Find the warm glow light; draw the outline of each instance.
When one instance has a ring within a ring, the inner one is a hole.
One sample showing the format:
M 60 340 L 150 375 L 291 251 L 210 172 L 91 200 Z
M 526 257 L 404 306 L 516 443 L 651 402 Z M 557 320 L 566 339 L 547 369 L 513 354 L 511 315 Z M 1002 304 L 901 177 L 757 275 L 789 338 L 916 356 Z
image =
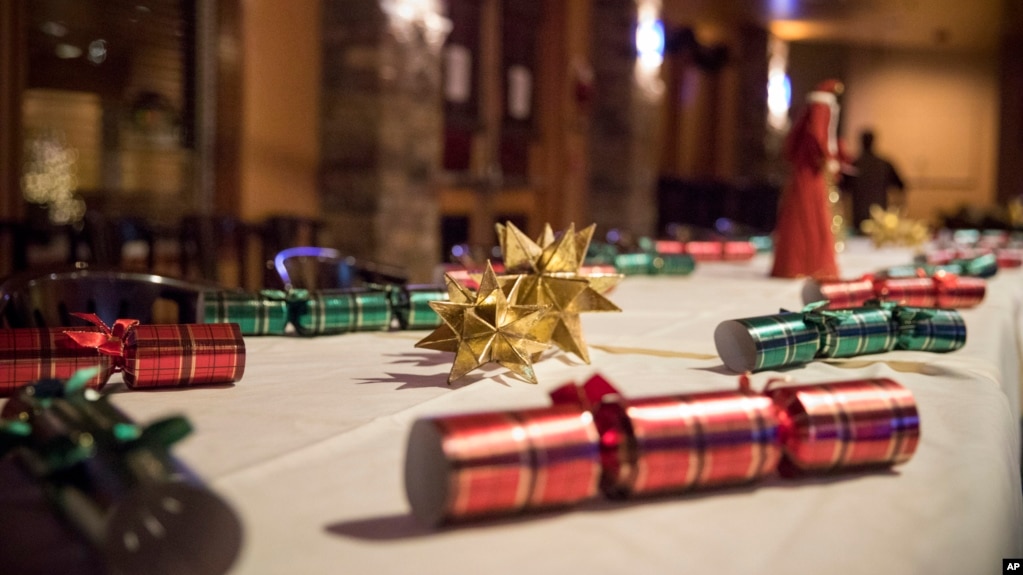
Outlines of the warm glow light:
M 637 0 L 637 23 L 635 33 L 635 43 L 637 54 L 635 73 L 637 82 L 651 97 L 659 97 L 663 92 L 663 84 L 659 76 L 664 57 L 665 43 L 665 32 L 663 24 L 660 19 L 661 5 L 660 0 Z
M 790 79 L 787 73 L 788 45 L 777 37 L 772 37 L 769 47 L 767 98 L 768 115 L 767 122 L 773 128 L 780 131 L 787 129 L 789 120 L 788 115 L 791 104 L 792 91 Z
M 36 135 L 28 140 L 25 147 L 26 157 L 22 178 L 22 191 L 24 199 L 29 202 L 46 208 L 51 222 L 58 224 L 74 223 L 81 220 L 85 211 L 85 204 L 75 192 L 77 187 L 76 164 L 79 152 L 67 144 L 63 133 L 56 131 L 48 131 Z
M 791 101 L 791 84 L 788 75 L 783 71 L 770 71 L 768 81 L 768 101 L 769 121 L 771 125 L 778 129 L 783 129 L 787 123 L 787 117 Z
M 635 39 L 638 58 L 643 67 L 656 68 L 662 64 L 665 44 L 665 34 L 662 22 L 656 19 L 640 20 L 637 26 Z
M 409 42 L 416 33 L 420 33 L 430 46 L 438 47 L 442 45 L 451 28 L 451 21 L 442 15 L 442 6 L 440 0 L 380 0 L 380 5 L 383 12 L 388 15 L 392 29 L 401 41 Z
M 73 45 L 64 43 L 56 44 L 55 53 L 58 58 L 65 59 L 71 59 L 78 58 L 82 53 L 82 49 Z
M 775 36 L 782 40 L 791 42 L 810 38 L 813 34 L 813 26 L 810 22 L 791 20 L 776 20 L 771 23 L 771 33 Z

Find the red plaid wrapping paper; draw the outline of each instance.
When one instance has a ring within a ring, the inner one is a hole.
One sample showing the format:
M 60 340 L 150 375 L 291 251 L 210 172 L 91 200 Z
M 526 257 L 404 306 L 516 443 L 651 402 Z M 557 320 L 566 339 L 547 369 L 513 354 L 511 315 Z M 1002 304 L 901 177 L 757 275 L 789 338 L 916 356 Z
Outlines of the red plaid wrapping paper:
M 936 289 L 936 306 L 940 308 L 948 308 L 952 309 L 973 307 L 980 304 L 984 300 L 987 282 L 984 278 L 959 276 L 942 272 L 935 275 L 933 279 Z
M 1023 251 L 1013 248 L 1004 248 L 996 251 L 996 259 L 998 268 L 1002 269 L 1017 268 L 1023 266 Z
M 919 440 L 919 419 L 914 398 L 908 390 L 888 378 L 770 389 L 770 382 L 765 392 L 776 404 L 781 422 L 784 457 L 780 470 L 785 475 L 801 472 L 824 472 L 839 469 L 894 465 L 908 461 L 915 451 Z
M 718 241 L 690 241 L 685 243 L 685 253 L 689 255 L 697 262 L 716 261 L 720 261 L 723 257 L 724 246 L 722 242 Z
M 416 516 L 424 523 L 434 525 L 491 515 L 570 505 L 597 495 L 600 468 L 597 433 L 591 413 L 577 406 L 554 406 L 549 408 L 500 413 L 473 414 L 421 420 L 415 424 L 410 435 L 405 471 L 408 499 Z
M 696 261 L 700 262 L 713 261 L 742 261 L 752 259 L 756 254 L 756 248 L 752 242 L 740 240 L 716 241 L 691 241 L 685 242 L 677 240 L 658 240 L 654 243 L 657 254 L 688 254 Z
M 774 388 L 770 381 L 763 393 L 753 393 L 745 376 L 738 390 L 627 400 L 602 377 L 597 374 L 580 387 L 570 383 L 552 391 L 553 408 L 450 416 L 416 421 L 409 435 L 405 471 L 406 492 L 414 514 L 422 523 L 433 525 L 534 509 L 571 505 L 594 497 L 599 490 L 611 497 L 634 496 L 753 482 L 777 471 L 783 475 L 896 465 L 910 460 L 919 441 L 919 419 L 912 393 L 889 379 L 876 379 Z
M 724 243 L 723 259 L 727 261 L 743 261 L 753 259 L 757 252 L 756 246 L 752 242 L 746 241 L 729 241 Z
M 846 281 L 825 281 L 809 280 L 804 288 L 804 303 L 808 304 L 821 300 L 828 300 L 827 309 L 836 309 L 854 307 L 859 307 L 875 297 L 873 280 L 867 277 L 858 280 Z
M 779 460 L 778 423 L 770 398 L 734 392 L 714 392 L 702 394 L 629 400 L 619 399 L 601 406 L 597 420 L 602 439 L 602 449 L 614 453 L 618 461 L 606 467 L 602 485 L 608 496 L 633 496 L 751 482 L 774 472 Z
M 914 307 L 935 307 L 937 300 L 937 292 L 933 279 L 926 277 L 918 278 L 897 278 L 875 281 L 875 292 L 878 298 L 886 301 Z
M 841 309 L 861 306 L 872 298 L 913 307 L 934 307 L 954 309 L 974 307 L 982 302 L 986 294 L 987 281 L 983 278 L 961 276 L 941 271 L 930 277 L 917 277 L 878 279 L 868 275 L 857 280 L 820 282 L 809 280 L 803 290 L 804 304 L 822 300 L 828 300 L 827 309 Z
M 39 380 L 49 378 L 66 379 L 81 368 L 100 367 L 100 372 L 88 382 L 88 386 L 98 389 L 105 383 L 115 367 L 114 359 L 94 349 L 83 349 L 64 333 L 66 328 L 49 329 L 43 328 L 0 329 L 0 395 L 10 395 L 20 388 Z M 83 331 L 99 332 L 98 328 L 84 327 Z
M 245 360 L 245 347 L 238 323 L 216 324 L 140 325 L 129 330 L 124 337 L 124 358 L 123 377 L 126 384 L 133 388 L 174 387 L 185 387 L 198 385 L 232 383 L 240 380 L 244 372 Z

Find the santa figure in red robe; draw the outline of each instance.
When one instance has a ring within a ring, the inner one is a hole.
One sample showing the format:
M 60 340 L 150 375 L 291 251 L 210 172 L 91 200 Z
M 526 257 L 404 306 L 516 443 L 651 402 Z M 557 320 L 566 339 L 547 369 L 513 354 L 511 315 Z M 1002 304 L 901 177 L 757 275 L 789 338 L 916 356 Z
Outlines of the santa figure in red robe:
M 818 279 L 838 279 L 835 251 L 835 240 L 831 226 L 833 217 L 828 200 L 829 182 L 839 176 L 840 154 L 837 132 L 839 108 L 837 98 L 843 90 L 842 84 L 836 80 L 828 80 L 821 83 L 808 95 L 806 106 L 787 137 L 784 151 L 786 159 L 791 165 L 791 175 L 780 198 L 777 222 L 774 234 L 774 249 L 775 257 L 771 275 L 784 278 L 807 277 Z

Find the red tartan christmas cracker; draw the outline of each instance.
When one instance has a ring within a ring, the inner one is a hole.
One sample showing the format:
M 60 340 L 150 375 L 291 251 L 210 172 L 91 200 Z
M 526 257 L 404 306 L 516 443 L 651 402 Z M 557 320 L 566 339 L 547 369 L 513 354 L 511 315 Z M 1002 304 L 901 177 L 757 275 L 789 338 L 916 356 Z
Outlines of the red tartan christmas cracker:
M 594 497 L 599 489 L 608 497 L 628 497 L 748 483 L 779 472 L 784 478 L 802 473 L 820 473 L 903 464 L 911 458 L 919 442 L 919 419 L 913 395 L 888 378 L 772 388 L 777 381 L 769 382 L 762 393 L 751 392 L 748 377 L 742 376 L 738 390 L 627 399 L 597 374 L 580 387 L 569 383 L 551 392 L 553 407 L 417 420 L 410 431 L 405 470 L 405 487 L 414 516 L 429 526 L 477 518 L 580 503 Z
M 654 244 L 656 252 L 660 254 L 689 254 L 696 262 L 719 261 L 743 261 L 752 259 L 756 254 L 756 246 L 751 242 L 746 240 L 704 241 L 657 240 Z
M 94 349 L 83 348 L 64 333 L 66 328 L 49 329 L 43 328 L 0 329 L 0 395 L 10 395 L 22 387 L 41 379 L 66 379 L 80 369 L 98 366 L 99 372 L 86 383 L 91 388 L 97 389 L 105 383 L 114 369 L 114 359 Z M 99 328 L 83 327 L 82 331 L 99 332 Z
M 405 471 L 406 492 L 414 514 L 423 524 L 432 525 L 533 509 L 567 506 L 593 497 L 597 494 L 600 471 L 596 431 L 591 413 L 578 406 L 566 405 L 529 410 L 464 415 L 418 420 L 410 432 Z
M 187 387 L 201 385 L 234 383 L 242 378 L 245 364 L 245 348 L 238 324 L 216 324 L 141 325 L 129 330 L 124 339 L 124 357 L 123 378 L 127 385 L 132 388 Z
M 596 423 L 600 433 L 604 467 L 601 487 L 609 497 L 623 497 L 747 483 L 773 473 L 779 461 L 778 422 L 771 399 L 738 390 L 635 399 L 623 399 L 608 382 L 598 375 L 582 386 L 589 402 L 596 405 Z
M 899 464 L 908 461 L 915 452 L 919 439 L 919 419 L 915 401 L 910 391 L 891 380 L 883 378 L 771 389 L 773 381 L 768 383 L 765 392 L 775 403 L 781 423 L 784 458 L 780 470 L 784 476 L 796 472 L 825 472 L 841 468 L 848 469 Z
M 868 274 L 856 280 L 836 281 L 807 280 L 801 293 L 805 304 L 826 300 L 828 309 L 836 309 L 858 307 L 874 299 L 915 307 L 934 307 L 958 309 L 974 307 L 982 302 L 986 294 L 986 279 L 978 277 L 971 277 L 940 271 L 930 276 L 878 278 Z
M 244 342 L 237 324 L 140 325 L 134 320 L 119 320 L 109 328 L 94 314 L 72 314 L 93 324 L 81 327 L 0 330 L 0 393 L 8 394 L 41 378 L 66 378 L 79 368 L 100 367 L 100 373 L 87 384 L 91 387 L 100 389 L 114 372 L 122 372 L 125 383 L 132 388 L 178 387 L 231 383 L 240 380 L 244 372 L 245 358 Z

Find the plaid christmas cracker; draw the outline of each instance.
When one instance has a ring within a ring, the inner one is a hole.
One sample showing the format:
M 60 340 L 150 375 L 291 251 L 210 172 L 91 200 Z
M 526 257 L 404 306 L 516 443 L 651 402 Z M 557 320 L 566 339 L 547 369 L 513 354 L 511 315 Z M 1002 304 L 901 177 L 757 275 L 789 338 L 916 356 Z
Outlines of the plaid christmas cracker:
M 82 348 L 63 332 L 67 328 L 20 328 L 0 330 L 0 395 L 10 395 L 18 389 L 41 379 L 67 379 L 81 368 L 98 367 L 101 371 L 90 379 L 86 385 L 97 390 L 106 382 L 115 367 L 113 359 L 95 349 Z M 100 329 L 90 326 L 75 329 L 100 333 Z
M 203 299 L 204 323 L 239 323 L 242 335 L 284 335 L 290 322 L 299 334 L 308 336 L 389 329 L 395 322 L 400 329 L 430 329 L 440 325 L 441 320 L 428 304 L 429 301 L 448 300 L 446 286 L 425 285 L 392 285 L 336 290 L 293 290 L 287 293 L 279 290 L 264 290 L 258 293 L 229 291 L 207 292 Z
M 783 312 L 779 314 L 721 322 L 715 332 L 715 346 L 727 367 L 738 372 L 751 372 L 802 365 L 818 357 L 837 358 L 884 352 L 894 349 L 940 352 L 954 351 L 966 344 L 966 328 L 959 311 L 948 309 L 909 307 L 890 303 L 874 302 L 865 307 L 839 310 L 825 310 L 826 301 L 809 304 L 801 313 Z
M 735 320 L 745 327 L 754 345 L 756 356 L 751 371 L 755 371 L 800 365 L 810 362 L 816 357 L 820 342 L 820 333 L 815 325 L 806 323 L 803 313 L 784 312 L 779 314 Z
M 96 351 L 113 359 L 114 371 L 121 371 L 125 382 L 130 388 L 185 387 L 197 385 L 234 383 L 242 378 L 245 364 L 245 348 L 238 324 L 191 324 L 139 325 L 137 320 L 117 320 L 112 327 L 105 325 L 99 317 L 92 314 L 75 313 L 71 314 L 92 324 L 89 329 L 63 328 L 63 333 L 83 349 Z
M 86 385 L 97 389 L 102 387 L 113 373 L 122 372 L 125 383 L 131 388 L 152 387 L 183 387 L 207 384 L 232 383 L 242 378 L 245 361 L 244 341 L 236 324 L 139 325 L 135 320 L 119 320 L 111 329 L 93 314 L 73 314 L 93 324 L 88 326 L 51 328 L 0 330 L 0 394 L 9 394 L 26 385 L 46 378 L 67 379 L 81 368 L 98 367 L 99 373 L 88 381 Z
M 614 265 L 618 272 L 624 275 L 689 275 L 695 268 L 695 260 L 689 254 L 626 253 L 628 254 L 619 254 L 614 257 Z
M 915 307 L 967 308 L 979 305 L 985 297 L 987 281 L 982 278 L 961 276 L 943 271 L 939 271 L 930 276 L 878 277 L 868 274 L 857 280 L 845 281 L 827 281 L 814 284 L 810 279 L 807 285 L 817 289 L 804 289 L 804 298 L 825 299 L 829 309 L 841 309 L 861 306 L 874 299 Z
M 913 393 L 889 379 L 872 379 L 770 388 L 779 379 L 768 382 L 762 393 L 755 393 L 744 375 L 737 390 L 630 399 L 597 374 L 581 385 L 566 384 L 550 392 L 553 406 L 526 410 L 448 416 L 417 420 L 411 429 L 406 454 L 405 487 L 414 515 L 428 525 L 581 503 L 601 492 L 608 497 L 630 497 L 749 483 L 774 474 L 827 473 L 854 469 L 886 467 L 908 462 L 920 441 L 919 419 Z
M 246 292 L 221 290 L 204 292 L 202 300 L 203 323 L 237 323 L 243 335 L 279 335 L 284 333 L 288 322 L 288 311 L 285 291 L 276 290 L 264 290 L 256 294 Z
M 414 513 L 426 523 L 439 524 L 527 510 L 568 506 L 595 497 L 599 492 L 600 464 L 597 432 L 590 414 L 575 406 L 554 406 L 538 409 L 459 415 L 420 420 L 414 424 L 410 436 L 428 438 L 429 448 L 422 442 L 419 449 L 409 449 L 406 477 L 413 476 L 416 486 L 408 491 Z M 444 476 L 430 488 L 443 490 L 444 497 L 417 497 L 423 490 L 424 474 L 415 471 L 422 467 L 436 468 L 432 462 L 424 461 L 424 453 L 442 454 L 447 461 Z
M 817 357 L 842 358 L 890 351 L 896 345 L 898 331 L 896 323 L 892 321 L 892 313 L 890 309 L 879 307 L 866 307 L 831 311 L 822 309 L 823 301 L 806 307 L 804 311 L 806 323 L 816 325 L 820 334 L 820 342 Z
M 397 319 L 400 328 L 407 330 L 432 329 L 437 327 L 443 323 L 440 317 L 429 305 L 429 301 L 447 301 L 449 298 L 446 286 L 430 284 L 411 284 L 404 286 L 390 286 L 386 288 L 393 312 Z
M 602 486 L 607 496 L 616 497 L 653 494 L 752 482 L 773 473 L 780 458 L 779 423 L 770 398 L 734 391 L 636 399 L 615 398 L 601 405 L 596 419 L 605 450 L 610 449 L 618 461 L 606 469 Z M 608 445 L 607 438 L 617 438 L 617 445 Z
M 241 379 L 245 365 L 245 346 L 239 326 L 234 323 L 213 324 L 140 325 L 128 330 L 123 340 L 124 365 L 122 369 L 124 382 L 131 388 L 184 387 L 199 385 L 232 383 Z
M 289 294 L 289 312 L 290 320 L 299 334 L 308 336 L 336 334 L 359 331 L 377 331 L 390 329 L 392 316 L 391 303 L 387 293 L 383 291 L 355 288 L 349 289 L 311 291 L 295 290 Z
M 935 352 L 946 352 L 958 350 L 965 345 L 967 333 L 965 323 L 959 312 L 951 309 L 923 308 L 896 306 L 893 311 L 893 317 L 898 326 L 898 334 L 897 349 Z
M 871 379 L 770 389 L 772 380 L 763 391 L 772 399 L 782 416 L 784 431 L 782 437 L 784 458 L 779 467 L 781 475 L 792 475 L 798 472 L 828 472 L 836 469 L 899 464 L 908 461 L 915 451 L 919 440 L 919 418 L 914 397 L 909 390 L 888 379 Z

